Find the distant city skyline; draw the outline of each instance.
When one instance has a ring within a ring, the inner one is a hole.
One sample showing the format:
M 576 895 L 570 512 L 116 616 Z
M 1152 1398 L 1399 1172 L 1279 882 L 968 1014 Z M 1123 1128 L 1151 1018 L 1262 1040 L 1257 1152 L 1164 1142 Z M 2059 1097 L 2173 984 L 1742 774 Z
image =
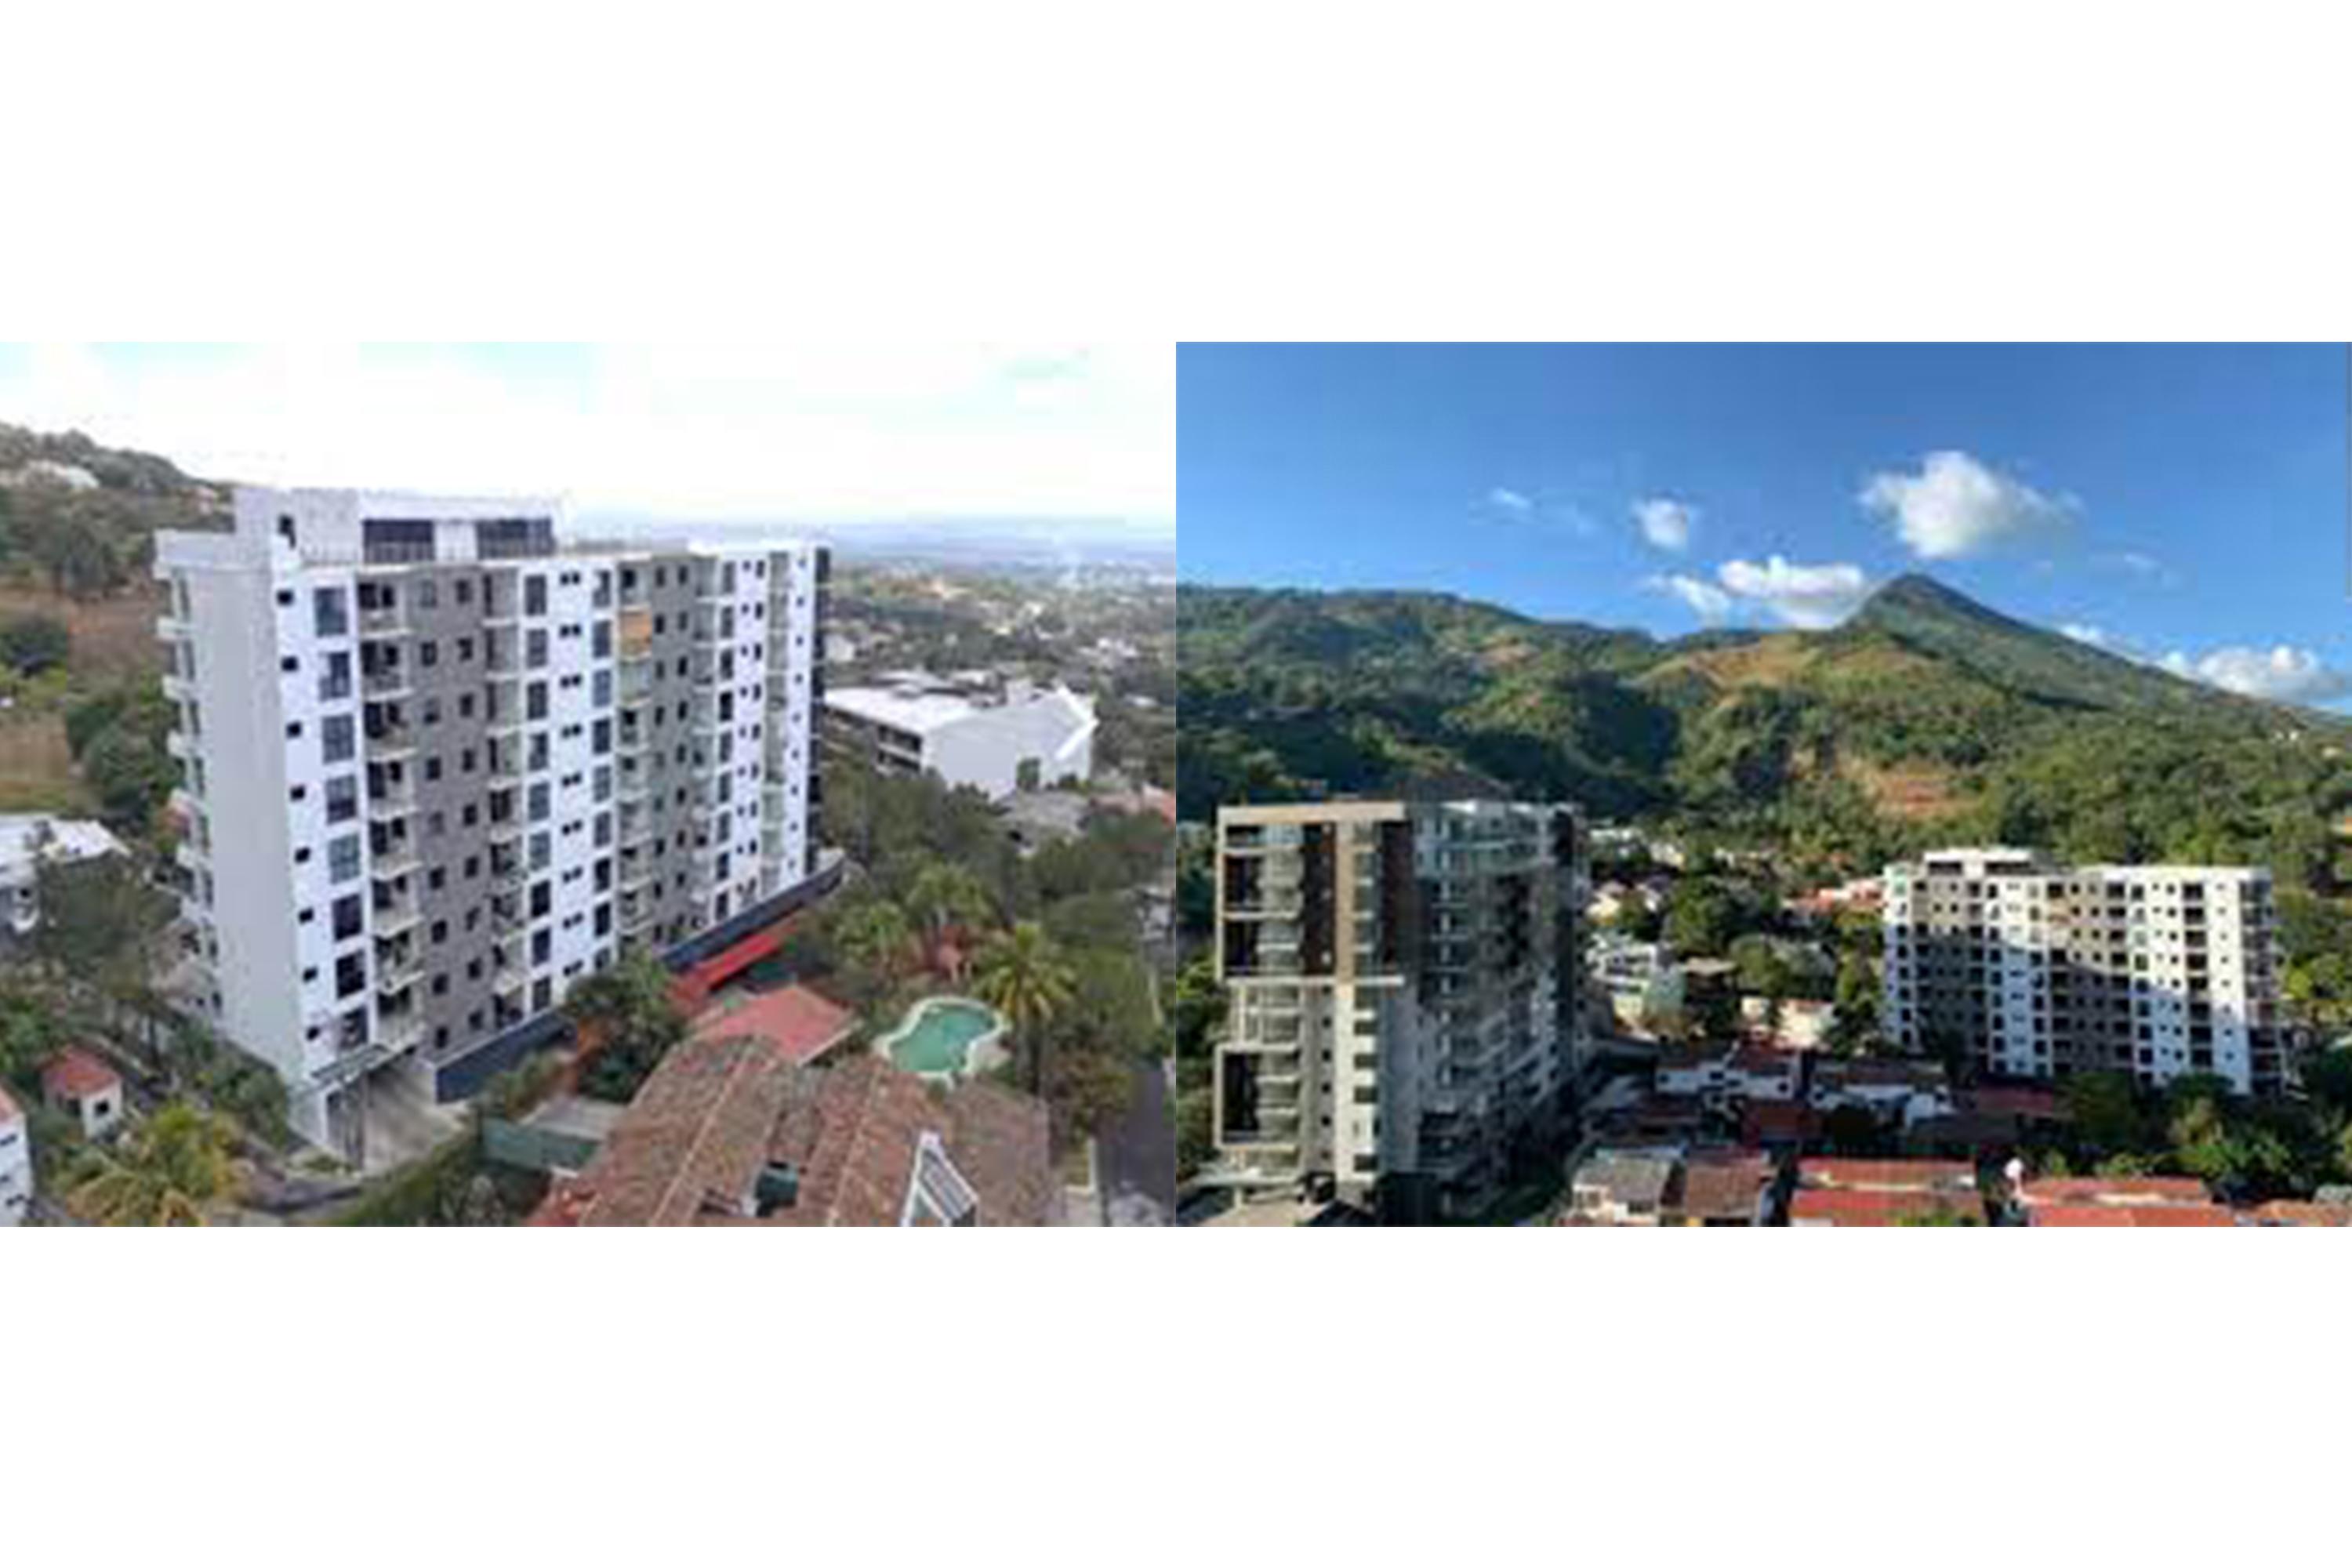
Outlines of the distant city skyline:
M 2343 346 L 1185 346 L 1179 351 L 1182 575 L 1193 582 L 1265 586 L 1416 588 L 1452 592 L 1543 616 L 1680 634 L 1709 626 L 1835 626 L 1881 584 L 1907 571 L 1926 571 L 1998 608 L 2116 652 L 2246 693 L 2333 706 L 2352 698 L 2352 598 L 2347 598 L 2346 350 Z
M 559 495 L 585 521 L 670 520 L 855 525 L 1021 520 L 1109 538 L 1165 537 L 1174 531 L 1175 363 L 1172 346 L 802 345 L 0 345 L 0 420 L 49 432 L 78 429 L 103 445 L 151 451 L 205 479 L 291 486 Z

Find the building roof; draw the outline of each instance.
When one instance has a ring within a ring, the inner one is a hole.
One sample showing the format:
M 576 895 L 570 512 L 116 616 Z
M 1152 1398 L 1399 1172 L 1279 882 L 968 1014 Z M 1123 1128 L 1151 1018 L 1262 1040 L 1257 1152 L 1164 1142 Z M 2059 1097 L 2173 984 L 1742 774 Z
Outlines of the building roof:
M 940 683 L 909 679 L 890 686 L 828 689 L 824 699 L 826 708 L 913 734 L 926 735 L 976 717 L 1024 718 L 1046 711 L 1072 729 L 1092 730 L 1097 721 L 1092 703 L 1064 687 L 1023 687 L 1008 690 L 1002 699 L 940 688 Z
M 1579 1167 L 1571 1182 L 1573 1191 L 1602 1194 L 1608 1200 L 1629 1207 L 1655 1208 L 1663 1204 L 1675 1173 L 1675 1161 L 1664 1155 L 1638 1152 L 1611 1151 L 1595 1153 Z
M 1790 1206 L 1790 1223 L 1850 1227 L 1891 1226 L 1911 1222 L 1947 1218 L 1982 1221 L 1982 1205 L 1975 1194 L 1910 1190 L 1801 1189 L 1794 1194 Z
M 1042 1102 L 988 1083 L 963 1083 L 945 1092 L 870 1054 L 857 1054 L 831 1069 L 804 1066 L 758 1035 L 719 1034 L 693 1036 L 668 1052 L 581 1174 L 552 1190 L 534 1223 L 570 1226 L 893 1226 L 937 1221 L 944 1210 L 971 1206 L 982 1226 L 1042 1225 L 1050 1222 L 1059 1187 L 1050 1157 L 1048 1112 Z
M 794 984 L 777 991 L 751 995 L 716 1006 L 697 1018 L 691 1033 L 705 1037 L 748 1036 L 762 1039 L 787 1062 L 803 1065 L 817 1060 L 856 1031 L 857 1016 L 806 986 Z
M 1986 1112 L 2005 1113 L 2026 1119 L 2057 1121 L 2071 1121 L 2071 1112 L 2061 1096 L 2051 1090 L 2018 1086 L 1988 1086 L 1969 1090 L 1964 1098 L 1971 1110 Z
M 2202 1181 L 2186 1177 L 2110 1177 L 2090 1176 L 2029 1179 L 2019 1188 L 2018 1198 L 2029 1207 L 2043 1205 L 2201 1205 L 2211 1203 L 2211 1192 Z
M 1799 1164 L 1800 1188 L 1840 1189 L 1884 1193 L 1973 1190 L 1976 1180 L 1974 1166 L 1962 1162 L 1923 1159 L 1860 1160 L 1856 1159 L 1807 1158 Z
M 2091 1227 L 2202 1227 L 2232 1226 L 2238 1223 L 2231 1210 L 2214 1205 L 2124 1205 L 2084 1203 L 2042 1205 L 2030 1210 L 2030 1224 L 2034 1226 Z
M 1902 1088 L 1923 1091 L 1946 1089 L 1949 1077 L 1941 1063 L 1913 1060 L 1832 1058 L 1816 1061 L 1812 1081 L 1816 1089 L 1868 1087 Z
M 0 869 L 15 875 L 30 869 L 37 843 L 45 859 L 75 860 L 123 853 L 123 844 L 101 823 L 37 815 L 0 815 Z
M 4 1085 L 0 1085 L 0 1123 L 23 1120 L 23 1113 Z
M 52 1099 L 79 1101 L 121 1086 L 121 1077 L 113 1068 L 83 1047 L 69 1047 L 51 1059 L 42 1072 L 44 1093 Z
M 1762 1194 L 1773 1177 L 1771 1162 L 1759 1153 L 1693 1153 L 1684 1165 L 1679 1209 L 1685 1218 L 1696 1220 L 1753 1220 Z
M 2271 1226 L 2334 1227 L 2352 1226 L 2352 1205 L 2287 1200 L 2273 1200 L 2256 1208 L 2253 1217 L 2260 1224 Z

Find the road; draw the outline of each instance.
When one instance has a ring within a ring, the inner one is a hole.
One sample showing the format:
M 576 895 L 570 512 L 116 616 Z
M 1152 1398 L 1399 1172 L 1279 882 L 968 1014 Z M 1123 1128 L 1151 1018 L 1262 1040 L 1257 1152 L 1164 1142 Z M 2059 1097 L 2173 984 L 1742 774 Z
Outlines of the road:
M 1175 1146 L 1172 1099 L 1165 1068 L 1157 1062 L 1137 1066 L 1134 1072 L 1135 1092 L 1129 1110 L 1097 1138 L 1098 1173 L 1108 1223 L 1115 1226 L 1166 1226 L 1173 1223 Z

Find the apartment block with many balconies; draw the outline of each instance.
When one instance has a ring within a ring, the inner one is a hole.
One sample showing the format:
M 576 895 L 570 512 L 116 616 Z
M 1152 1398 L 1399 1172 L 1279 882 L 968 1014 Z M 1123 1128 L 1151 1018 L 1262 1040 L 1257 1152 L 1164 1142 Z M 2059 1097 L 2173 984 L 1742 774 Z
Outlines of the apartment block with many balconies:
M 1214 1122 L 1219 1158 L 1206 1180 L 1269 1194 L 1326 1189 L 1402 1218 L 1473 1213 L 1503 1191 L 1516 1159 L 1547 1153 L 1557 1140 L 1586 1046 L 1581 944 L 1588 863 L 1580 817 L 1568 806 L 1465 800 L 1452 803 L 1360 802 L 1224 808 L 1218 819 L 1217 967 L 1229 996 L 1228 1026 L 1215 1060 Z
M 1930 1051 L 1955 1042 L 1988 1074 L 2046 1079 L 2084 1070 L 2115 1069 L 2156 1085 L 2189 1073 L 2220 1075 L 2242 1092 L 2268 1092 L 2283 1087 L 2288 1071 L 2278 1009 L 2276 933 L 2270 872 L 2261 868 L 2184 866 L 2063 866 L 2033 851 L 1982 848 L 1948 850 L 1886 869 L 1884 921 L 1886 1031 L 1906 1048 Z
M 554 1011 L 572 984 L 636 942 L 665 952 L 789 895 L 816 870 L 813 763 L 827 554 L 796 542 L 642 547 L 579 541 L 554 501 L 247 489 L 237 492 L 231 532 L 161 534 L 155 571 L 169 589 L 166 692 L 175 705 L 186 964 L 178 989 L 187 1005 L 285 1079 L 298 1131 L 320 1145 L 352 1152 L 366 1087 L 387 1072 L 404 1072 L 438 1100 L 458 1099 L 555 1031 Z

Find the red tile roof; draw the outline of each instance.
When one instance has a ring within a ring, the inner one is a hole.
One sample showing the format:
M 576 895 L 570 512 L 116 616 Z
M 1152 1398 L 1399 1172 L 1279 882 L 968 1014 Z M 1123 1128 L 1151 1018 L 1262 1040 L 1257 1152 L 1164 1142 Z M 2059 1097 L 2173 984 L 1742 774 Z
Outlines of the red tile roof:
M 1695 1220 L 1752 1220 L 1757 1213 L 1761 1194 L 1773 1178 L 1771 1162 L 1759 1153 L 1693 1153 L 1685 1163 L 1680 1202 L 1675 1205 L 1685 1219 Z
M 987 1083 L 967 1082 L 945 1092 L 866 1052 L 828 1068 L 799 1065 L 758 1037 L 696 1035 L 668 1052 L 581 1175 L 554 1187 L 530 1222 L 541 1226 L 895 1226 L 902 1223 L 925 1138 L 931 1138 L 979 1199 L 978 1220 L 983 1226 L 1049 1224 L 1059 1190 L 1050 1154 L 1047 1109 L 1042 1101 Z M 760 1215 L 755 1197 L 771 1168 L 793 1172 L 797 1188 L 792 1200 Z
M 121 1077 L 110 1066 L 84 1047 L 71 1047 L 58 1055 L 45 1068 L 42 1078 L 45 1095 L 52 1099 L 78 1102 L 121 1086 Z
M 1796 1192 L 1790 1203 L 1790 1218 L 1792 1225 L 1810 1224 L 1848 1227 L 1893 1226 L 1907 1221 L 1951 1217 L 1982 1224 L 1982 1205 L 1973 1193 L 1942 1193 L 1918 1190 L 1902 1191 L 1840 1189 L 1811 1189 Z
M 2044 1205 L 2205 1205 L 2211 1202 L 2211 1194 L 2201 1180 L 2180 1177 L 2093 1177 L 2032 1178 L 2021 1184 L 2018 1196 L 2028 1207 Z
M 2032 1226 L 2103 1227 L 2208 1227 L 2236 1226 L 2238 1220 L 2230 1209 L 2211 1205 L 2126 1205 L 2052 1203 L 2034 1207 L 2030 1211 L 2030 1222 Z
M 805 986 L 797 984 L 711 1008 L 694 1022 L 693 1036 L 707 1038 L 751 1036 L 765 1041 L 788 1062 L 803 1065 L 815 1060 L 848 1037 L 856 1029 L 856 1016 Z
M 1931 1160 L 1873 1160 L 1811 1158 L 1801 1161 L 1799 1170 L 1800 1187 L 1851 1190 L 1883 1193 L 1926 1193 L 1937 1190 L 1973 1189 L 1975 1183 L 1974 1167 L 1963 1162 Z

